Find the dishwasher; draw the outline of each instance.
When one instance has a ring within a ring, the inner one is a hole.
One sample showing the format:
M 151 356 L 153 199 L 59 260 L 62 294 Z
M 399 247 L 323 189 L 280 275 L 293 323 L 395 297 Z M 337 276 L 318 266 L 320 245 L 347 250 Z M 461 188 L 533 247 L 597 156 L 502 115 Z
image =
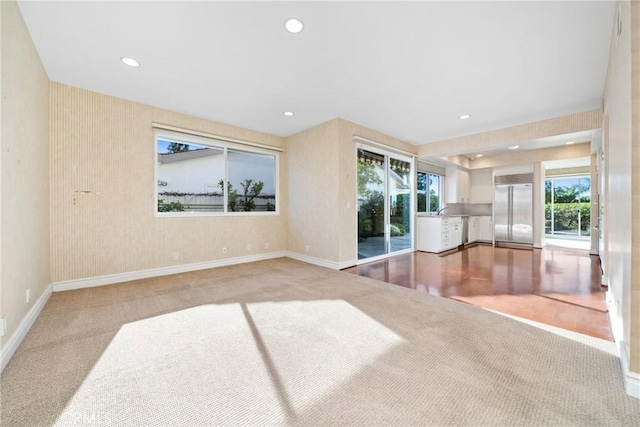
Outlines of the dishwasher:
M 462 221 L 462 244 L 463 246 L 467 244 L 469 240 L 468 237 L 468 225 L 469 217 L 467 216 L 463 216 L 461 217 Z

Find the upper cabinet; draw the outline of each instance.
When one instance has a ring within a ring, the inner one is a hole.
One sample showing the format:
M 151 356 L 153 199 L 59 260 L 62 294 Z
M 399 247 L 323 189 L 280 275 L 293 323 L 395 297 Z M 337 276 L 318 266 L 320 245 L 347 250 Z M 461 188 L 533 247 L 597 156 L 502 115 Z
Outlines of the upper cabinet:
M 446 203 L 492 203 L 494 190 L 493 179 L 493 173 L 491 169 L 474 170 L 470 171 L 454 166 L 450 166 L 446 168 L 445 190 L 445 199 Z
M 455 166 L 450 166 L 446 168 L 445 191 L 445 199 L 446 203 L 493 203 L 493 174 L 491 169 L 486 169 L 469 171 Z
M 466 203 L 470 202 L 471 180 L 469 171 L 453 166 L 446 167 L 446 177 L 445 179 L 446 195 L 445 199 L 447 203 Z
M 493 183 L 492 169 L 484 169 L 482 170 L 475 170 L 471 172 L 471 182 L 470 201 L 473 203 L 493 203 L 493 192 L 494 188 Z

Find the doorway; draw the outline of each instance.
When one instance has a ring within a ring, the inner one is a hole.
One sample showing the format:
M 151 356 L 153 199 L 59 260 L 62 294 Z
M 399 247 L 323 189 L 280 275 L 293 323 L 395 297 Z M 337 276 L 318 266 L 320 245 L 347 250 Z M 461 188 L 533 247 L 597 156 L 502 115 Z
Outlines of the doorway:
M 394 254 L 412 250 L 413 174 L 413 162 L 410 157 L 386 152 L 370 147 L 359 146 L 357 150 L 357 188 L 358 210 L 358 260 L 372 260 Z
M 547 244 L 558 246 L 590 249 L 591 221 L 591 178 L 587 175 L 568 176 L 554 177 L 545 179 L 545 236 Z

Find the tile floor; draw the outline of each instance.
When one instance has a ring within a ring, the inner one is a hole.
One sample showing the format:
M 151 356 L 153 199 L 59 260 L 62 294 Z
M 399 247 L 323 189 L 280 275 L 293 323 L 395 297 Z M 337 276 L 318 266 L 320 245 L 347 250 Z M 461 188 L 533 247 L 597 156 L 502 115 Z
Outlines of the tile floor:
M 599 257 L 591 255 L 586 250 L 556 246 L 548 246 L 543 249 L 519 249 L 497 248 L 487 245 L 475 245 L 447 255 L 441 255 L 422 252 L 400 255 L 380 261 L 364 264 L 343 270 L 435 295 L 454 299 L 485 308 L 608 340 L 613 340 L 610 327 L 605 298 L 606 287 L 600 285 L 601 275 Z

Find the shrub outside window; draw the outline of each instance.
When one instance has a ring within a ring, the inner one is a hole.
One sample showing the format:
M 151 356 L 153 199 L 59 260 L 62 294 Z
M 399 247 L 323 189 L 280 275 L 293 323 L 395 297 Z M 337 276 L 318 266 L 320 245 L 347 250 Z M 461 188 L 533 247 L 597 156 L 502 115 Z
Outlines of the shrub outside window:
M 242 213 L 253 214 L 277 214 L 277 155 L 260 149 L 237 147 L 237 144 L 217 140 L 156 132 L 157 161 L 156 166 L 156 184 L 157 214 L 188 215 L 198 214 L 213 215 Z
M 437 212 L 440 207 L 443 179 L 441 175 L 423 172 L 417 172 L 417 212 Z

